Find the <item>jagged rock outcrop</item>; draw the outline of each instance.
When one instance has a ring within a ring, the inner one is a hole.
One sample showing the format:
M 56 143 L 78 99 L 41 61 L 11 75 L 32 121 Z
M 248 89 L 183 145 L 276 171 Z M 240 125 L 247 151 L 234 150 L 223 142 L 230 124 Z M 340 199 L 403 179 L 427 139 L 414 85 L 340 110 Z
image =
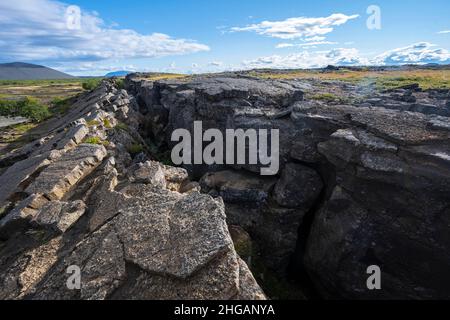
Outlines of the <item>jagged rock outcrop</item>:
M 315 80 L 265 80 L 237 73 L 148 82 L 142 74 L 128 77 L 125 90 L 118 90 L 111 81 L 105 81 L 97 90 L 79 96 L 67 114 L 44 123 L 32 132 L 40 138 L 0 158 L 0 299 L 266 299 L 250 270 L 255 249 L 266 266 L 282 277 L 288 269 L 294 277 L 306 270 L 320 296 L 327 298 L 369 299 L 390 298 L 450 298 L 450 195 L 450 145 L 449 90 L 423 90 L 414 85 L 381 92 L 370 87 Z M 174 129 L 183 128 L 192 132 L 194 121 L 202 121 L 204 129 L 280 129 L 280 171 L 276 176 L 260 176 L 261 165 L 200 165 L 177 168 L 165 165 L 152 158 L 153 153 L 166 154 L 173 144 L 170 138 Z M 366 287 L 367 266 L 378 265 L 382 272 L 382 290 L 371 291 Z M 329 85 L 343 96 L 328 102 L 306 98 Z M 72 290 L 66 284 L 76 267 L 81 271 L 81 289 Z M 241 251 L 248 265 L 237 254 L 234 245 Z
M 137 130 L 141 122 L 136 101 L 124 90 L 118 90 L 112 81 L 104 81 L 98 89 L 80 96 L 68 113 L 59 119 L 53 119 L 41 125 L 34 133 L 42 138 L 0 158 L 0 166 L 7 168 L 0 177 L 0 198 L 2 210 L 0 217 L 0 299 L 267 299 L 244 262 L 236 253 L 226 222 L 225 209 L 223 201 L 201 193 L 189 179 L 186 170 L 167 166 L 152 160 L 143 151 L 137 154 L 134 150 L 145 151 L 144 141 Z M 80 270 L 80 288 L 67 286 L 73 271 Z
M 323 297 L 340 298 L 450 298 L 450 240 L 448 236 L 450 229 L 450 122 L 448 104 L 449 90 L 420 90 L 416 85 L 379 93 L 372 88 L 334 82 L 322 83 L 304 80 L 265 80 L 240 75 L 196 76 L 186 79 L 151 82 L 133 75 L 127 78 L 127 87 L 137 98 L 139 109 L 148 122 L 143 135 L 165 137 L 159 144 L 171 146 L 170 135 L 173 129 L 182 128 L 192 131 L 193 121 L 203 121 L 204 129 L 280 129 L 280 174 L 268 180 L 259 176 L 259 166 L 186 166 L 193 176 L 200 178 L 204 193 L 224 197 L 228 222 L 243 227 L 262 248 L 262 256 L 269 267 L 282 272 L 292 258 L 294 272 L 306 268 L 317 289 Z M 314 90 L 314 85 L 335 86 L 344 96 L 331 103 L 303 99 L 303 91 Z M 366 287 L 367 269 L 371 265 L 378 265 L 382 271 L 382 290 L 371 291 Z

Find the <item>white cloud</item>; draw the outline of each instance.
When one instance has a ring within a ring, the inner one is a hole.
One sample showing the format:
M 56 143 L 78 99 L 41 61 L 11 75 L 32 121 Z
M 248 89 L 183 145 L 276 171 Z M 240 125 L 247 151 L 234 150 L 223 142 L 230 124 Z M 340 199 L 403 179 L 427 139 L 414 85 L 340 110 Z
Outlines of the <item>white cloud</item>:
M 344 14 L 336 13 L 326 17 L 313 18 L 307 17 L 297 17 L 291 18 L 281 21 L 266 21 L 256 24 L 249 25 L 245 27 L 235 27 L 231 28 L 231 31 L 238 32 L 255 32 L 258 34 L 283 39 L 295 39 L 304 37 L 314 39 L 311 41 L 318 41 L 313 37 L 322 37 L 320 40 L 324 40 L 323 35 L 327 34 L 333 31 L 335 26 L 343 25 L 352 19 L 359 17 L 359 15 L 354 15 L 348 16 Z
M 325 51 L 305 51 L 282 56 L 283 55 L 274 55 L 265 57 L 261 57 L 253 60 L 244 61 L 243 65 L 245 69 L 260 68 L 276 68 L 280 69 L 299 68 L 320 68 L 329 65 L 347 66 L 368 65 L 392 65 L 415 64 L 425 64 L 429 63 L 450 64 L 450 52 L 442 48 L 438 48 L 433 44 L 426 42 L 421 42 L 405 47 L 387 51 L 372 58 L 362 56 L 356 48 L 341 48 Z
M 313 36 L 315 37 L 305 38 L 304 41 L 311 42 L 315 42 L 322 41 L 326 39 L 326 37 L 320 36 Z
M 315 47 L 318 45 L 333 45 L 338 44 L 337 42 L 323 41 L 317 41 L 315 42 L 311 42 L 296 44 L 286 43 L 282 43 L 277 45 L 276 48 L 279 49 L 291 47 Z
M 373 64 L 384 65 L 418 64 L 435 63 L 450 63 L 450 53 L 448 50 L 441 48 L 436 48 L 436 45 L 426 42 L 421 42 L 405 47 L 399 48 L 385 52 L 382 54 L 375 57 L 372 62 Z
M 221 67 L 223 64 L 223 62 L 219 61 L 212 61 L 214 62 L 210 62 L 209 65 L 212 66 L 217 67 Z
M 438 34 L 446 34 L 450 33 L 450 30 L 442 30 L 444 31 L 439 31 Z
M 182 39 L 176 39 L 161 33 L 156 33 L 144 35 L 129 29 L 117 29 L 107 25 L 94 13 L 81 11 L 81 28 L 77 30 L 67 29 L 66 16 L 67 4 L 50 0 L 14 0 L 14 1 L 0 1 L 0 52 L 2 52 L 2 58 L 9 60 L 40 61 L 95 61 L 111 59 L 136 58 L 145 58 L 185 54 L 209 50 L 209 47 L 192 40 Z
M 278 69 L 301 68 L 320 68 L 329 65 L 363 65 L 368 63 L 367 59 L 361 58 L 357 49 L 341 48 L 325 51 L 317 51 L 313 52 L 305 51 L 298 53 L 283 56 L 277 55 L 263 57 L 253 60 L 243 62 L 243 66 L 247 69 L 260 68 L 274 68 Z
M 279 43 L 281 44 L 277 44 L 276 47 L 278 49 L 288 48 L 296 46 L 294 45 L 296 44 L 288 43 Z

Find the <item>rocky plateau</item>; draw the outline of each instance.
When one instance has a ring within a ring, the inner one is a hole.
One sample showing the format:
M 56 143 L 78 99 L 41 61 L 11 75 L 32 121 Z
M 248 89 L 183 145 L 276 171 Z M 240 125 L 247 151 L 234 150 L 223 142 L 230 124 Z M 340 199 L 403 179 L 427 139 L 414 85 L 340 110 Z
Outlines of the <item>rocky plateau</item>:
M 450 90 L 423 90 L 414 85 L 387 91 L 378 91 L 368 86 L 300 79 L 281 80 L 261 79 L 246 73 L 226 73 L 153 81 L 146 79 L 146 74 L 132 74 L 125 79 L 125 89 L 119 89 L 113 80 L 105 80 L 97 89 L 79 96 L 65 115 L 48 121 L 36 128 L 37 140 L 0 157 L 0 299 L 237 299 L 250 300 L 275 298 L 254 264 L 262 264 L 278 279 L 298 288 L 304 295 L 330 299 L 450 299 L 450 109 Z M 205 129 L 280 129 L 280 173 L 275 176 L 261 177 L 258 165 L 196 165 L 179 168 L 169 164 L 167 157 L 174 144 L 171 140 L 173 130 L 183 128 L 192 131 L 194 121 L 202 121 Z M 366 269 L 375 264 L 382 270 L 382 290 L 368 290 Z M 307 93 L 325 87 L 343 99 L 331 103 L 307 98 Z M 72 291 L 67 285 L 71 265 L 81 269 L 81 289 Z

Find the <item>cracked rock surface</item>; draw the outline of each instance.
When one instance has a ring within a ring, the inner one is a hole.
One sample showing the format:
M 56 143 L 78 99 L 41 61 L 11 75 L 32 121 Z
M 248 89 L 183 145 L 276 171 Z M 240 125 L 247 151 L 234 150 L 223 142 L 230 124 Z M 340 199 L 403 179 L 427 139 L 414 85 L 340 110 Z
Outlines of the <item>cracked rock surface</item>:
M 280 173 L 269 180 L 259 175 L 260 165 L 207 165 L 185 166 L 191 175 L 200 179 L 202 192 L 224 199 L 228 224 L 241 226 L 260 247 L 260 256 L 273 271 L 284 275 L 288 266 L 292 275 L 307 276 L 321 297 L 356 299 L 411 299 L 450 298 L 450 165 L 450 91 L 446 89 L 422 89 L 417 85 L 410 85 L 391 90 L 379 91 L 370 86 L 312 79 L 294 79 L 274 80 L 253 76 L 254 72 L 237 72 L 215 75 L 201 75 L 173 80 L 151 81 L 145 79 L 145 75 L 132 75 L 127 78 L 127 87 L 137 100 L 140 112 L 150 124 L 144 135 L 162 137 L 161 145 L 173 146 L 169 136 L 174 128 L 182 128 L 194 133 L 193 121 L 202 121 L 203 129 L 218 128 L 224 134 L 226 129 L 280 129 Z M 383 273 L 383 291 L 369 291 L 366 285 L 367 267 L 378 265 Z M 326 90 L 336 95 L 335 101 L 325 101 L 313 98 Z M 284 72 L 271 70 L 268 74 Z
M 111 81 L 104 81 L 98 88 L 79 97 L 67 114 L 60 119 L 53 119 L 38 127 L 41 139 L 1 157 L 0 164 L 6 169 L 0 177 L 0 199 L 4 210 L 0 217 L 0 299 L 203 299 L 266 299 L 265 295 L 235 250 L 227 226 L 223 200 L 197 192 L 184 169 L 167 166 L 152 160 L 144 153 L 137 155 L 128 152 L 133 145 L 144 143 L 137 129 L 141 120 L 136 101 L 124 90 L 118 90 Z M 71 289 L 67 284 L 74 267 L 80 270 L 81 288 Z M 116 127 L 119 121 L 126 121 L 127 127 Z M 99 141 L 89 145 L 84 141 Z

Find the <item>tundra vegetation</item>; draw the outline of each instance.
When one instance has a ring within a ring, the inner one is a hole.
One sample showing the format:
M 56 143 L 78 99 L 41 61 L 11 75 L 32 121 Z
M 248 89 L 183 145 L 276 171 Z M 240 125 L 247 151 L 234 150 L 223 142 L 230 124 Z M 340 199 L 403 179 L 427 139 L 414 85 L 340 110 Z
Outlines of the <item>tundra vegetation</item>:
M 85 79 L 83 78 L 76 78 L 72 79 L 48 80 L 0 80 L 0 116 L 16 117 L 19 116 L 29 119 L 29 123 L 23 123 L 0 129 L 1 136 L 0 141 L 0 147 L 7 143 L 13 143 L 16 147 L 28 142 L 33 136 L 27 136 L 28 132 L 41 122 L 49 118 L 62 116 L 69 111 L 74 97 L 85 91 L 94 89 L 100 82 L 102 78 Z

